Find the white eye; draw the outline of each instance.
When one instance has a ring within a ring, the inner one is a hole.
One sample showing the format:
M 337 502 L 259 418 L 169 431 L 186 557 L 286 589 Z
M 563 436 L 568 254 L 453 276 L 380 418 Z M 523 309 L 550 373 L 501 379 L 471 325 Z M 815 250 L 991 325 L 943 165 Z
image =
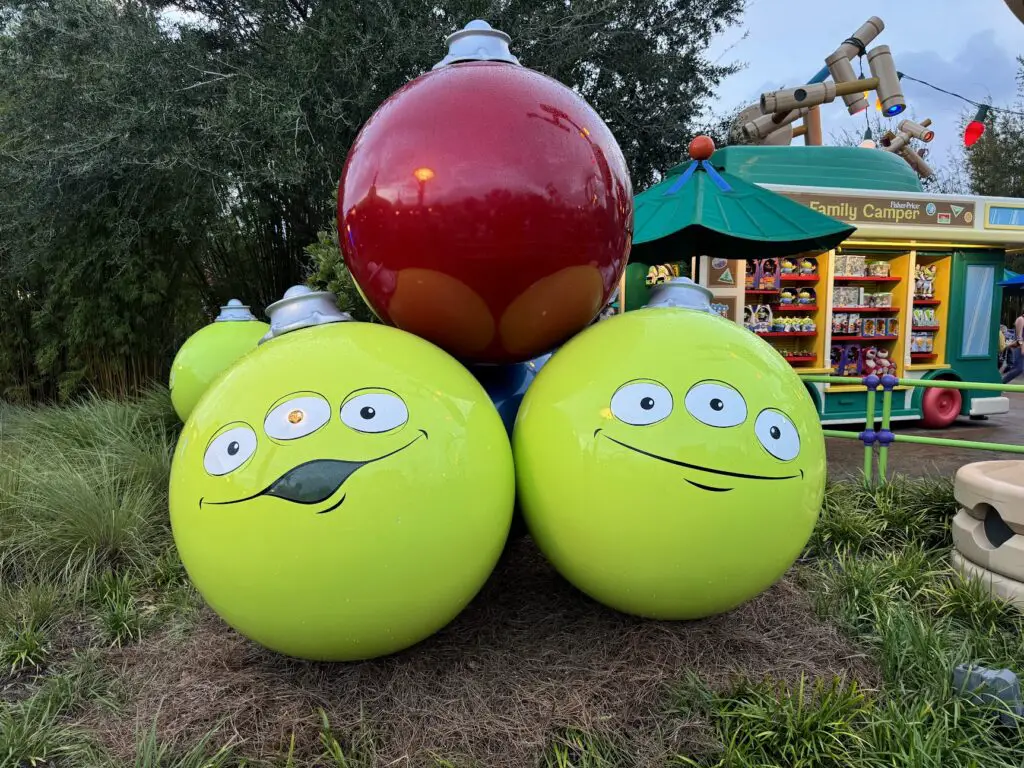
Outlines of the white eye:
M 747 415 L 746 403 L 738 391 L 723 383 L 707 381 L 694 385 L 687 393 L 684 403 L 687 411 L 700 422 L 713 427 L 734 427 L 744 422 Z
M 408 409 L 402 399 L 393 393 L 371 392 L 353 397 L 342 405 L 340 415 L 342 422 L 349 427 L 357 431 L 367 433 L 380 433 L 392 430 L 406 423 L 409 417 Z
M 662 421 L 671 414 L 673 407 L 673 399 L 669 390 L 660 384 L 646 381 L 639 381 L 624 384 L 612 396 L 610 410 L 615 417 L 624 423 L 636 426 L 646 426 Z
M 257 436 L 253 429 L 247 426 L 237 426 L 217 436 L 210 444 L 204 456 L 204 467 L 209 474 L 215 476 L 222 476 L 234 471 L 243 465 L 255 453 L 257 446 Z
M 796 428 L 789 418 L 780 412 L 773 410 L 764 410 L 758 416 L 755 423 L 755 433 L 762 446 L 773 456 L 782 461 L 790 461 L 797 457 L 800 451 L 800 439 Z
M 330 404 L 323 398 L 312 394 L 291 399 L 273 408 L 265 419 L 264 430 L 269 437 L 284 441 L 302 438 L 318 430 L 330 421 L 332 410 Z

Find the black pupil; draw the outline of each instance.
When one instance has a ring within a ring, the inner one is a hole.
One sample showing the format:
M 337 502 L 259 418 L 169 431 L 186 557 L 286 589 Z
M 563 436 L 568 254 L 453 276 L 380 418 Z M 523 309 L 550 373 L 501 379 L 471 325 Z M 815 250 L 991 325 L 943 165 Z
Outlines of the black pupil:
M 640 402 L 641 408 L 645 410 L 650 410 L 655 406 L 655 401 L 650 397 L 644 397 Z
M 359 413 L 362 419 L 368 420 L 373 419 L 376 413 L 374 408 L 367 406 L 361 409 Z
M 781 436 L 781 432 L 778 426 L 772 426 L 769 431 L 772 438 L 778 440 Z
M 710 401 L 710 407 L 715 411 L 720 411 L 724 409 L 724 404 L 722 400 L 716 398 Z
M 240 448 L 238 441 L 233 441 L 228 445 L 227 451 L 230 456 L 235 456 L 239 452 Z

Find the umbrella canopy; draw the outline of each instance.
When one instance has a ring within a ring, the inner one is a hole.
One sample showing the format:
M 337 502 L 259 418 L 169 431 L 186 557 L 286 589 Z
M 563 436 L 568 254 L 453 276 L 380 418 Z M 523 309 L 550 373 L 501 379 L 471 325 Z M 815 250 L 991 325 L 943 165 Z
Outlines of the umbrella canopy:
M 781 195 L 716 169 L 710 161 L 714 146 L 710 139 L 699 137 L 690 144 L 691 163 L 673 169 L 665 180 L 636 196 L 632 260 L 650 264 L 697 255 L 705 255 L 736 259 L 782 257 L 810 251 L 826 251 L 841 243 L 855 231 L 854 226 L 819 213 Z
M 1011 287 L 1024 288 L 1024 275 L 1011 272 L 1010 270 L 1004 270 L 1004 280 L 998 284 L 1003 287 Z

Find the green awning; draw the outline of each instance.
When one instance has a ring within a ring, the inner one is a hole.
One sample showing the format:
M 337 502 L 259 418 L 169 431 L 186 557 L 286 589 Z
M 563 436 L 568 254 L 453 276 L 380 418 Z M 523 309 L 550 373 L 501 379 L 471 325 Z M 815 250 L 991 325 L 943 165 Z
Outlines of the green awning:
M 783 257 L 811 251 L 827 251 L 845 240 L 856 230 L 852 225 L 826 216 L 781 195 L 718 170 L 708 160 L 695 160 L 672 170 L 665 180 L 635 196 L 635 227 L 631 260 L 649 264 L 702 255 L 736 259 Z

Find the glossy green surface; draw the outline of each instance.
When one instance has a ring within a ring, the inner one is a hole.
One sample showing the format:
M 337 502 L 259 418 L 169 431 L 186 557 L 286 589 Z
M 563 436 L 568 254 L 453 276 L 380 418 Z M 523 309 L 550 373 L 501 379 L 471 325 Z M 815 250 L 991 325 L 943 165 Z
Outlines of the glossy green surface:
M 520 501 L 527 524 L 542 551 L 567 579 L 595 599 L 617 610 L 654 618 L 688 620 L 729 610 L 769 587 L 794 562 L 813 530 L 823 498 L 826 468 L 823 432 L 803 382 L 770 345 L 730 321 L 690 309 L 639 309 L 594 325 L 568 343 L 545 365 L 524 398 L 515 429 L 514 445 Z
M 824 251 L 834 247 L 850 236 L 856 230 L 851 224 L 827 216 L 784 196 L 727 173 L 721 174 L 730 187 L 722 191 L 705 171 L 697 170 L 679 187 L 680 175 L 687 166 L 672 170 L 665 180 L 637 195 L 635 201 L 634 260 L 650 264 L 703 254 L 726 258 L 747 258 L 754 251 L 761 257 L 779 257 L 807 251 Z
M 232 321 L 228 322 L 214 322 L 204 327 L 187 339 L 177 353 L 171 367 L 169 382 L 170 395 L 173 406 L 180 419 L 184 423 L 203 395 L 217 377 L 243 356 L 256 348 L 260 339 L 269 329 L 269 324 L 257 321 Z
M 177 547 L 188 574 L 209 605 L 230 625 L 253 640 L 279 653 L 315 660 L 356 660 L 399 651 L 431 635 L 457 615 L 488 578 L 502 549 L 511 520 L 514 497 L 514 470 L 506 430 L 485 391 L 467 370 L 442 350 L 406 332 L 376 324 L 343 322 L 296 331 L 267 342 L 228 371 L 201 401 L 185 426 L 174 456 L 170 490 L 171 521 Z

